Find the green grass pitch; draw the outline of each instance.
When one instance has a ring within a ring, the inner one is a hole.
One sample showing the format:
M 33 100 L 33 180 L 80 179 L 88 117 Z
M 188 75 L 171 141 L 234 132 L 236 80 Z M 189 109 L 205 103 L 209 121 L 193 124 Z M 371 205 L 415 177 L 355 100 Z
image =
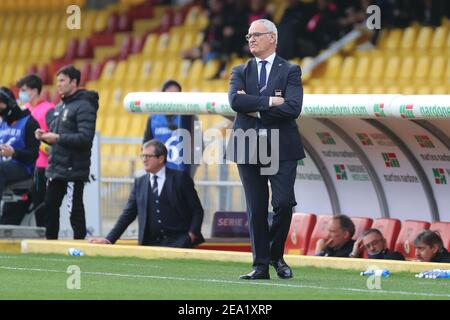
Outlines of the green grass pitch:
M 295 278 L 288 280 L 277 279 L 274 269 L 270 270 L 272 279 L 265 281 L 251 281 L 239 280 L 239 275 L 248 272 L 251 268 L 248 264 L 197 260 L 149 260 L 134 258 L 92 257 L 75 257 L 51 254 L 0 254 L 0 299 L 159 299 L 172 300 L 197 299 L 202 300 L 217 299 L 221 300 L 248 299 L 276 300 L 299 299 L 444 299 L 450 300 L 450 279 L 416 279 L 413 273 L 394 273 L 388 278 L 382 278 L 378 289 L 368 289 L 377 285 L 374 279 L 367 285 L 368 277 L 361 277 L 358 271 L 302 267 L 293 268 Z M 68 268 L 73 265 L 80 269 L 80 282 L 68 277 L 76 275 L 68 272 Z M 68 289 L 68 285 L 73 288 L 79 283 L 80 289 Z

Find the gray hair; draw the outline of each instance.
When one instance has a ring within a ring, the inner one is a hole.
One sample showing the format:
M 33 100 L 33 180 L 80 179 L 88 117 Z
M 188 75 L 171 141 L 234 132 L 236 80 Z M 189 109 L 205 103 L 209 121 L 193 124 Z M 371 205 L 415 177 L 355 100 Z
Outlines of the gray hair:
M 144 143 L 142 148 L 143 150 L 148 148 L 151 146 L 153 146 L 155 150 L 155 155 L 159 157 L 164 155 L 165 163 L 167 162 L 167 154 L 168 152 L 166 147 L 164 143 L 156 139 L 153 139 Z
M 259 19 L 252 22 L 252 25 L 256 23 L 263 24 L 269 33 L 270 32 L 271 32 L 275 34 L 275 42 L 277 45 L 278 41 L 278 32 L 276 26 L 272 21 L 265 19 Z

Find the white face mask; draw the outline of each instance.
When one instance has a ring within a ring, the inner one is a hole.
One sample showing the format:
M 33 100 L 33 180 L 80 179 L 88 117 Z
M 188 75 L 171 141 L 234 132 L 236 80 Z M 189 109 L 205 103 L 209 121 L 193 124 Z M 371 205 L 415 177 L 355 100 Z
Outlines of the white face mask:
M 20 91 L 19 94 L 19 99 L 22 103 L 26 104 L 27 103 L 31 100 L 30 97 L 29 93 L 25 91 Z

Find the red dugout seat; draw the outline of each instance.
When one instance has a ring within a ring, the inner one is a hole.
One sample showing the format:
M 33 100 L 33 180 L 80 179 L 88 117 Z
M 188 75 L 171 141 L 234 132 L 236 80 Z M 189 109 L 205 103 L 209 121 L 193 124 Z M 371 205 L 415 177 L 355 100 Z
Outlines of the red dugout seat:
M 352 239 L 357 240 L 363 232 L 371 227 L 373 222 L 373 219 L 364 217 L 350 217 L 353 222 L 355 226 L 355 233 L 352 238 Z
M 405 220 L 402 225 L 394 250 L 400 252 L 404 255 L 406 259 L 415 259 L 415 249 L 413 243 L 414 240 L 417 235 L 424 230 L 429 229 L 430 223 L 425 221 L 411 220 Z
M 317 242 L 319 239 L 324 238 L 328 235 L 328 226 L 329 222 L 332 218 L 332 216 L 326 215 L 319 215 L 318 218 L 312 233 L 311 236 L 308 247 L 308 255 L 315 255 L 315 251 Z
M 383 235 L 386 240 L 389 250 L 394 250 L 395 244 L 401 228 L 401 224 L 400 220 L 391 218 L 377 218 L 379 219 L 375 219 L 373 223 L 371 228 L 378 229 Z
M 305 255 L 308 250 L 309 241 L 313 230 L 316 223 L 317 218 L 315 214 L 297 213 L 293 213 L 290 229 L 285 243 L 285 254 L 292 254 Z
M 440 235 L 447 250 L 450 250 L 450 222 L 433 222 L 430 227 L 430 230 L 435 231 L 437 231 Z

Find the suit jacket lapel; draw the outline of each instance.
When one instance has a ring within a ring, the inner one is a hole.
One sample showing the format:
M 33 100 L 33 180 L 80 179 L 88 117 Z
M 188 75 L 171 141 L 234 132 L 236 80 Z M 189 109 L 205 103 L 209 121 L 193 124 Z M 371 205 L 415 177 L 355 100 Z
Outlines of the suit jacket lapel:
M 282 89 L 280 88 L 275 88 L 275 81 L 279 75 L 279 72 L 283 65 L 282 61 L 281 61 L 277 55 L 276 55 L 272 65 L 268 80 L 267 87 L 265 91 L 268 96 L 271 96 L 275 89 Z
M 143 222 L 143 226 L 147 225 L 146 224 L 147 217 L 148 213 L 148 206 L 149 196 L 148 198 L 149 193 L 150 175 L 146 173 L 145 177 L 142 182 L 142 191 L 140 194 L 140 196 L 144 198 L 143 201 L 139 201 L 139 203 L 143 203 L 143 205 L 144 207 L 139 211 L 143 213 L 143 218 L 142 216 Z
M 256 59 L 254 58 L 249 61 L 247 66 L 246 83 L 246 93 L 248 94 L 259 95 L 259 91 L 258 84 L 259 80 L 258 79 L 258 72 L 257 68 Z
M 174 198 L 175 194 L 175 193 L 173 189 L 174 184 L 173 183 L 173 174 L 172 170 L 166 167 L 166 173 L 165 186 L 164 184 L 163 188 L 165 187 L 169 199 L 171 203 L 176 203 L 176 199 Z

